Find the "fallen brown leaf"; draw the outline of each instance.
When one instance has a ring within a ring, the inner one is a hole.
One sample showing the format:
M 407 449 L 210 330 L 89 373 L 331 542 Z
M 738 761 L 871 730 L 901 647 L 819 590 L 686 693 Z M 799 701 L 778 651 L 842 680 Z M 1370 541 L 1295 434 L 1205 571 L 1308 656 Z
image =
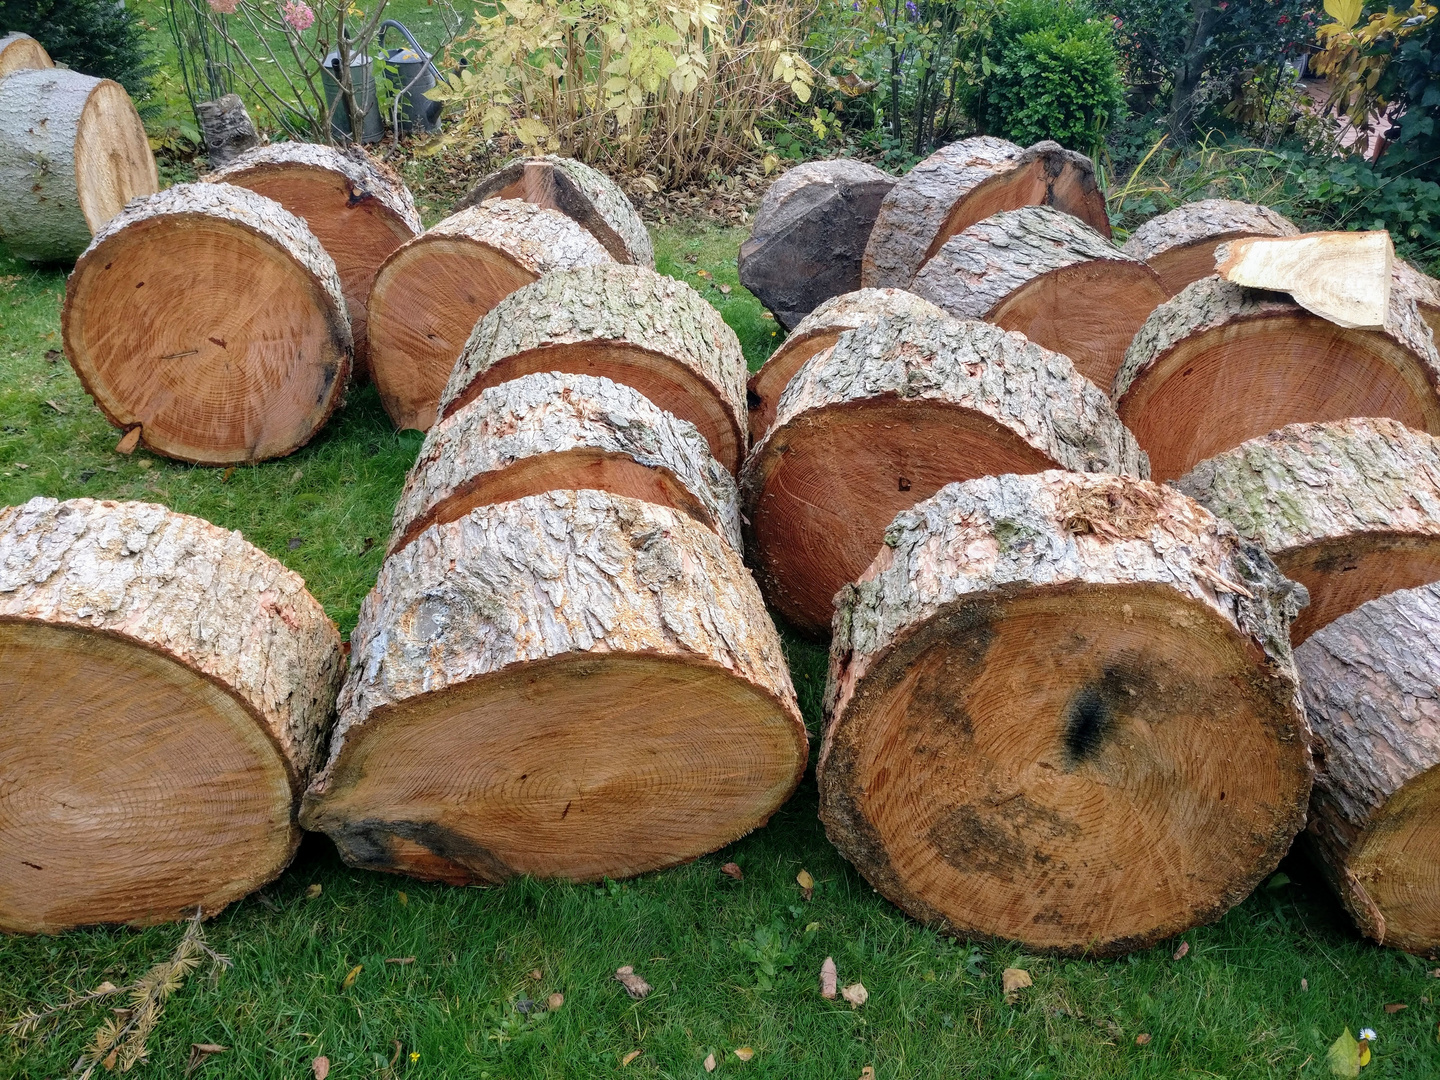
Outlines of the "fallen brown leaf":
M 1301 988 L 1302 992 L 1308 992 L 1308 979 L 1302 977 L 1301 982 Z
M 873 1066 L 868 1066 L 868 1065 L 863 1068 L 859 1078 L 859 1080 L 875 1080 L 875 1074 Z
M 1138 1046 L 1143 1046 L 1148 1044 L 1151 1040 L 1152 1036 L 1148 1033 L 1141 1033 L 1136 1036 L 1135 1043 Z
M 224 1052 L 227 1048 L 222 1045 L 211 1043 L 192 1043 L 186 1070 L 184 1075 L 187 1077 L 207 1059 L 212 1055 Z
M 1408 1008 L 1408 1005 L 1404 1003 L 1390 1003 L 1384 1005 L 1384 1011 L 1388 1014 L 1393 1014 Z
M 1190 949 L 1188 941 L 1181 943 L 1171 958 L 1176 962 L 1184 958 L 1188 953 Z
M 742 1061 L 750 1061 L 754 1055 L 753 1049 L 747 1045 L 736 1049 L 733 1054 Z
M 641 977 L 635 973 L 632 966 L 627 965 L 617 969 L 614 978 L 621 982 L 627 993 L 633 999 L 638 1000 L 643 998 L 651 992 L 652 987 Z
M 720 284 L 718 287 L 719 291 L 724 295 L 729 295 L 731 291 L 731 287 L 726 284 Z
M 538 968 L 530 970 L 529 978 L 534 981 L 540 981 L 543 977 L 542 971 Z
M 802 869 L 797 875 L 796 880 L 800 887 L 803 898 L 808 901 L 812 898 L 815 885 L 814 879 L 807 870 Z
M 832 957 L 827 956 L 820 971 L 820 990 L 822 997 L 828 1000 L 833 1000 L 837 995 L 837 969 Z
M 327 1057 L 323 1056 L 318 1056 L 312 1060 L 312 1070 L 315 1080 L 325 1080 L 328 1076 L 330 1068 L 330 1064 Z
M 342 989 L 348 989 L 353 986 L 356 980 L 363 969 L 363 965 L 357 965 L 351 969 L 345 977 L 342 983 Z
M 869 996 L 868 992 L 861 982 L 857 982 L 844 987 L 841 991 L 842 998 L 850 1003 L 853 1009 L 857 1009 L 865 1004 Z
M 51 399 L 46 399 L 44 404 L 48 406 L 58 414 L 63 415 L 67 414 L 67 410 Z
M 563 1006 L 564 1000 L 563 994 L 557 992 L 549 995 L 547 1002 L 547 1010 L 552 1012 L 557 1010 Z
M 399 958 L 387 958 L 385 962 L 388 964 L 403 965 L 410 965 L 414 963 L 416 959 L 414 956 Z
M 318 883 L 314 883 L 307 887 L 306 894 L 307 898 L 311 899 L 318 898 L 322 893 L 323 889 L 322 885 Z
M 1008 1001 L 1013 1002 L 1019 990 L 1030 987 L 1034 984 L 1027 970 L 1015 968 L 1006 968 L 1002 973 L 1002 985 Z
M 401 1041 L 397 1039 L 392 1040 L 393 1053 L 389 1063 L 391 1069 L 393 1069 L 403 1054 L 403 1047 Z
M 733 879 L 738 881 L 743 880 L 744 876 L 742 869 L 734 862 L 725 863 L 721 868 L 721 872 Z
M 115 446 L 115 452 L 129 456 L 135 450 L 139 443 L 142 433 L 142 425 L 136 425 L 128 430 Z
M 641 1055 L 642 1051 L 637 1049 L 630 1051 L 623 1056 L 621 1060 L 621 1066 L 624 1067 L 630 1064 Z
M 704 1059 L 703 1066 L 707 1073 L 711 1073 L 716 1069 L 717 1065 L 715 1057 L 713 1053 L 711 1053 Z
M 56 363 L 63 358 L 63 354 L 60 350 L 50 349 L 44 353 L 44 359 L 49 363 Z

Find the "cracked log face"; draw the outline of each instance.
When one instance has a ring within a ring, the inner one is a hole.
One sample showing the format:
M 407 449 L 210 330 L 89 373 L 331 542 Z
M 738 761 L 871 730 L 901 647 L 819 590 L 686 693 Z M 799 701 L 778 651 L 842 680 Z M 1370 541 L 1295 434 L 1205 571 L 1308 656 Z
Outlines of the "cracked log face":
M 1308 713 L 1315 735 L 1317 774 L 1306 835 L 1310 849 L 1362 933 L 1378 943 L 1434 958 L 1440 957 L 1440 727 L 1440 663 L 1440 586 L 1429 585 L 1373 599 L 1317 632 L 1295 651 Z
M 1309 739 L 1286 632 L 1299 602 L 1272 564 L 1201 507 L 1164 486 L 1129 479 L 1057 472 L 989 477 L 951 486 L 896 518 L 876 562 L 839 599 L 826 695 L 826 731 L 819 764 L 820 813 L 832 842 L 881 893 L 917 918 L 957 935 L 1008 938 L 1038 950 L 1106 957 L 1146 946 L 1225 913 L 1275 867 L 1304 821 L 1311 778 Z
M 733 476 L 711 456 L 708 444 L 695 426 L 663 411 L 634 389 L 601 377 L 532 373 L 491 388 L 432 427 L 408 476 L 395 513 L 390 554 L 409 543 L 432 523 L 452 521 L 479 507 L 558 489 L 594 489 L 671 507 L 721 534 L 737 553 L 742 551 L 737 490 Z
M 1093 163 L 1086 157 L 1046 140 L 1024 149 L 1003 139 L 983 135 L 949 144 L 912 168 L 884 198 L 864 254 L 861 284 L 865 287 L 909 288 L 921 268 L 950 238 L 998 212 L 1028 205 L 1049 205 L 1084 222 L 1108 239 L 1110 227 L 1104 196 L 1095 183 Z
M 533 372 L 559 372 L 602 377 L 635 388 L 658 407 L 696 426 L 709 444 L 714 458 L 734 473 L 745 449 L 745 363 L 737 337 L 712 306 L 687 284 L 645 268 L 608 264 L 552 274 L 508 297 L 476 326 L 451 374 L 439 404 L 440 416 L 450 416 L 488 388 Z
M 1106 237 L 1070 215 L 1049 206 L 1028 206 L 995 214 L 948 240 L 914 278 L 913 290 L 958 318 L 981 319 L 1024 334 L 1036 343 L 1070 357 L 1081 374 L 1103 388 L 1109 387 L 1137 330 L 1168 296 L 1152 269 L 1114 247 Z
M 38 498 L 0 513 L 0 752 L 0 932 L 51 933 L 96 923 L 150 924 L 192 917 L 198 906 L 209 916 L 276 877 L 289 862 L 301 835 L 294 819 L 299 797 L 323 755 L 343 665 L 339 634 L 297 576 L 229 530 L 149 504 Z
M 204 178 L 208 182 L 234 184 L 271 198 L 302 219 L 335 262 L 344 293 L 354 341 L 357 378 L 368 374 L 368 300 L 378 267 L 396 248 L 424 232 L 410 192 L 393 171 L 357 147 L 345 149 L 286 141 L 246 151 L 225 168 Z
M 945 315 L 941 308 L 902 289 L 863 289 L 826 300 L 800 322 L 748 382 L 747 393 L 751 445 L 758 444 L 773 422 L 779 400 L 790 380 L 810 358 L 832 347 L 843 333 L 888 315 L 938 317 Z
M 833 348 L 812 358 L 789 383 L 773 426 L 748 459 L 741 478 L 741 496 L 749 523 L 747 537 L 758 578 L 769 602 L 799 629 L 819 635 L 831 624 L 833 596 L 872 562 L 893 516 L 951 482 L 988 474 L 1034 472 L 1054 468 L 1144 475 L 1144 456 L 1120 423 L 1104 394 L 1077 373 L 1068 359 L 987 324 L 938 317 L 889 316 L 843 334 Z
M 1175 296 L 1190 283 L 1215 274 L 1215 249 L 1224 242 L 1245 237 L 1286 237 L 1299 235 L 1299 228 L 1269 207 L 1232 200 L 1210 199 L 1188 203 L 1150 219 L 1137 228 L 1123 246 L 1124 252 L 1148 264 L 1156 273 L 1169 296 Z
M 741 283 L 758 298 L 788 330 L 829 299 L 860 289 L 861 261 L 881 202 L 895 185 L 895 178 L 869 164 L 851 159 L 805 162 L 786 172 L 769 187 L 755 216 L 750 237 L 741 246 L 738 263 Z
M 351 339 L 342 288 L 332 260 L 302 221 L 271 200 L 235 185 L 182 184 L 130 204 L 98 233 L 68 280 L 62 322 L 65 354 L 107 420 L 124 431 L 139 425 L 144 446 L 177 460 L 213 465 L 250 463 L 290 454 L 310 440 L 340 403 L 351 369 Z
M 520 874 L 583 881 L 630 876 L 693 859 L 761 826 L 794 789 L 807 761 L 807 742 L 777 633 L 739 556 L 711 530 L 679 512 L 600 491 L 554 491 L 476 510 L 464 518 L 431 528 L 386 561 L 352 636 L 352 664 L 326 769 L 307 794 L 301 816 L 304 827 L 329 833 L 349 864 L 460 884 L 495 882 Z
M 1413 301 L 1392 291 L 1389 328 L 1382 331 L 1345 329 L 1311 314 L 1283 295 L 1252 290 L 1211 277 L 1196 282 L 1155 310 L 1135 338 L 1111 390 L 1120 416 L 1149 454 L 1154 477 L 1163 481 L 1181 476 L 1205 459 L 1291 423 L 1332 421 L 1353 417 L 1389 417 L 1418 430 L 1440 435 L 1440 402 L 1435 387 L 1440 375 L 1440 358 Z
M 1323 424 L 1295 424 L 1250 441 L 1202 463 L 1173 485 L 1234 526 L 1243 538 L 1264 548 L 1287 577 L 1306 585 L 1311 601 L 1292 625 L 1291 640 L 1295 646 L 1338 617 L 1379 596 L 1440 580 L 1440 441 L 1388 419 L 1353 419 Z
M 503 298 L 551 272 L 612 262 L 610 256 L 592 235 L 564 214 L 521 201 L 496 199 L 458 212 L 394 251 L 377 272 L 369 300 L 370 366 L 383 405 L 398 429 L 427 430 L 435 421 L 440 397 L 471 331 Z

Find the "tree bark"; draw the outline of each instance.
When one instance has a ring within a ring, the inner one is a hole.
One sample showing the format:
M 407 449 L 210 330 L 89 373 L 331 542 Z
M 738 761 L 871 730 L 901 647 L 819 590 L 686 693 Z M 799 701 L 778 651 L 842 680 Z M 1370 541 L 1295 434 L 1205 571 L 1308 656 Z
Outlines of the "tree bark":
M 212 465 L 251 463 L 290 454 L 310 440 L 341 402 L 351 366 L 351 339 L 341 284 L 334 263 L 302 221 L 272 200 L 229 184 L 181 184 L 129 205 L 97 234 L 68 281 L 61 328 L 67 357 L 107 420 L 124 431 L 140 425 L 142 442 L 154 452 L 183 461 Z
M 1286 295 L 1247 289 L 1212 276 L 1192 284 L 1154 311 L 1134 338 L 1111 390 L 1120 416 L 1150 456 L 1154 476 L 1162 481 L 1177 478 L 1208 458 L 1291 423 L 1332 421 L 1352 417 L 1389 417 L 1415 429 L 1440 435 L 1440 402 L 1436 392 L 1440 358 L 1414 303 L 1392 291 L 1389 328 L 1382 330 L 1348 330 L 1303 310 Z
M 1000 211 L 1030 204 L 1051 205 L 1082 220 L 1108 238 L 1110 230 L 1104 197 L 1096 185 L 1091 160 L 1047 140 L 1025 150 L 1002 139 L 984 136 L 949 144 L 912 168 L 884 199 L 870 235 L 862 266 L 862 286 L 909 288 L 924 264 L 953 236 Z
M 150 924 L 190 917 L 199 907 L 208 916 L 278 876 L 293 856 L 300 835 L 294 818 L 298 799 L 323 755 L 343 666 L 339 633 L 298 577 L 235 533 L 152 504 L 36 498 L 22 506 L 0 509 L 0 696 L 8 708 L 0 739 L 0 932 L 51 933 L 94 923 Z
M 739 557 L 713 531 L 676 511 L 599 491 L 555 491 L 476 509 L 462 519 L 435 526 L 387 560 L 352 637 L 352 664 L 326 769 L 307 792 L 301 818 L 306 827 L 329 833 L 349 864 L 460 884 L 500 881 L 519 874 L 578 880 L 625 877 L 692 859 L 759 827 L 790 794 L 806 766 L 807 742 L 777 634 Z
M 1314 733 L 1318 771 L 1306 836 L 1314 856 L 1362 933 L 1378 943 L 1433 958 L 1440 957 L 1440 867 L 1434 858 L 1440 751 L 1440 663 L 1440 587 L 1429 585 L 1373 599 L 1322 629 L 1295 652 Z
M 711 305 L 685 283 L 647 269 L 609 263 L 552 274 L 506 298 L 477 326 L 463 350 L 440 400 L 439 415 L 448 416 L 487 388 L 534 371 L 556 371 L 603 376 L 635 388 L 661 408 L 695 425 L 704 435 L 715 458 L 733 473 L 745 449 L 745 363 L 737 337 Z
M 751 444 L 758 444 L 774 420 L 779 399 L 796 372 L 812 357 L 832 347 L 844 332 L 868 324 L 888 315 L 933 318 L 946 315 L 941 308 L 903 289 L 863 289 L 826 300 L 800 322 L 756 373 L 751 376 L 747 385 L 747 397 Z
M 887 316 L 844 334 L 828 352 L 812 358 L 788 384 L 769 432 L 750 454 L 740 480 L 753 565 L 770 605 L 804 632 L 822 633 L 831 623 L 833 596 L 870 564 L 894 515 L 953 481 L 1008 472 L 1028 473 L 1053 468 L 1145 475 L 1145 459 L 1101 391 L 1080 376 L 1067 358 L 991 326 L 943 317 Z
M 1396 258 L 1393 264 L 1392 290 L 1417 304 L 1421 317 L 1431 330 L 1433 341 L 1440 347 L 1440 281 L 1423 273 L 1404 260 Z
M 1322 424 L 1294 424 L 1245 443 L 1200 464 L 1173 485 L 1234 525 L 1243 538 L 1266 549 L 1286 576 L 1307 586 L 1311 602 L 1291 628 L 1292 644 L 1297 645 L 1334 619 L 1383 594 L 1440 580 L 1440 441 L 1388 419 L 1352 419 Z
M 196 103 L 195 110 L 211 169 L 220 170 L 232 164 L 239 156 L 259 146 L 259 139 L 252 121 L 240 96 L 231 92 L 215 100 Z
M 0 79 L 0 234 L 14 256 L 36 263 L 69 262 L 81 254 L 95 233 L 133 198 L 158 191 L 158 174 L 142 122 L 120 84 L 53 67 L 16 71 Z
M 859 289 L 863 254 L 882 199 L 894 188 L 896 179 L 869 164 L 851 159 L 806 162 L 787 171 L 768 188 L 754 219 L 750 236 L 741 246 L 738 265 L 741 283 L 752 292 L 787 330 L 792 328 L 825 300 Z
M 563 213 L 591 233 L 605 248 L 615 262 L 654 268 L 654 250 L 647 228 L 627 196 L 607 175 L 577 160 L 548 155 L 544 157 L 519 160 L 480 181 L 455 208 L 456 212 L 482 203 L 492 198 L 519 199 Z
M 1275 867 L 1304 821 L 1311 780 L 1310 742 L 1286 631 L 1301 600 L 1264 554 L 1245 547 L 1228 526 L 1171 489 L 1133 479 L 1056 472 L 991 476 L 945 487 L 933 498 L 897 516 L 872 566 L 838 597 L 819 770 L 820 813 L 830 839 L 879 892 L 919 919 L 957 935 L 1007 937 L 1035 950 L 1103 957 L 1144 947 L 1224 914 Z
M 1080 373 L 1101 387 L 1109 387 L 1135 333 L 1167 295 L 1153 269 L 1117 249 L 1106 238 L 1077 219 L 1050 206 L 1036 205 L 999 212 L 949 239 L 914 278 L 913 290 L 959 318 L 982 319 L 1021 333 L 1043 346 L 1071 357 Z
M 233 163 L 205 180 L 242 186 L 276 201 L 303 220 L 334 260 L 342 284 L 354 338 L 357 376 L 368 375 L 368 301 L 377 271 L 390 254 L 425 231 L 410 192 L 398 175 L 356 145 L 343 149 L 321 145 L 285 142 L 257 148 L 239 156 Z
M 427 527 L 466 516 L 475 507 L 558 489 L 596 489 L 671 507 L 713 530 L 742 553 L 737 488 L 732 475 L 712 457 L 708 443 L 695 426 L 658 408 L 638 391 L 603 377 L 537 372 L 492 387 L 431 427 L 396 507 L 390 554 L 414 540 Z
M 398 429 L 427 430 L 434 421 L 442 392 L 469 335 L 484 316 L 509 294 L 551 272 L 612 262 L 608 253 L 590 233 L 561 213 L 518 200 L 492 200 L 452 215 L 394 251 L 376 273 L 368 306 L 371 371 L 385 409 Z
M 1148 220 L 1132 233 L 1122 249 L 1125 253 L 1146 263 L 1156 272 L 1169 295 L 1176 295 L 1188 284 L 1215 273 L 1215 247 L 1228 240 L 1254 236 L 1285 237 L 1299 235 L 1299 229 L 1286 218 L 1267 207 L 1233 200 L 1209 199 L 1185 204 Z
M 0 36 L 0 78 L 4 78 L 16 71 L 51 68 L 55 66 L 49 54 L 37 40 L 29 35 L 19 32 L 12 32 Z
M 1211 37 L 1219 15 L 1215 0 L 1192 0 L 1193 28 L 1178 67 L 1175 73 L 1168 127 L 1171 138 L 1179 144 L 1187 143 L 1193 133 L 1196 109 L 1194 100 L 1202 80 Z

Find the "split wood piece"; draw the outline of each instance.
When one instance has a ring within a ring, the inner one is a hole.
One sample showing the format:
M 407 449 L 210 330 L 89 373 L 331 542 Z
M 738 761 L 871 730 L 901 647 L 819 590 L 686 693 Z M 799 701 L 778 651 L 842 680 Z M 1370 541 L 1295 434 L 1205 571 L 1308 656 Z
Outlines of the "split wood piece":
M 761 587 L 772 606 L 803 631 L 822 634 L 831 624 L 833 596 L 871 564 L 894 515 L 953 481 L 1000 473 L 1029 473 L 1054 468 L 1145 475 L 1145 458 L 1102 392 L 1078 374 L 1068 359 L 991 325 L 942 317 L 890 316 L 845 333 L 829 351 L 812 358 L 791 381 L 781 400 L 774 424 L 746 462 L 740 484 L 750 550 Z
M 757 372 L 751 376 L 747 388 L 751 444 L 758 443 L 773 422 L 779 400 L 792 377 L 810 358 L 832 347 L 843 333 L 889 315 L 935 318 L 945 316 L 943 309 L 902 289 L 860 289 L 827 300 L 802 320 Z
M 736 483 L 731 474 L 712 457 L 708 443 L 695 426 L 658 408 L 638 391 L 605 378 L 538 371 L 488 389 L 431 427 L 396 507 L 389 554 L 412 542 L 427 526 L 461 518 L 475 508 L 557 489 L 596 489 L 670 507 L 688 515 L 722 536 L 738 552 L 742 551 Z
M 734 473 L 745 450 L 745 363 L 737 337 L 712 306 L 687 284 L 645 268 L 608 263 L 551 274 L 509 296 L 477 325 L 453 369 L 439 404 L 440 416 L 449 416 L 491 386 L 540 370 L 603 376 L 637 389 L 662 409 L 695 425 L 706 439 L 716 460 Z
M 1311 601 L 1290 629 L 1294 646 L 1338 617 L 1383 594 L 1440 580 L 1440 441 L 1389 419 L 1351 419 L 1323 424 L 1294 424 L 1245 443 L 1202 463 L 1173 485 L 1234 526 L 1243 538 L 1267 550 L 1284 574 L 1306 586 Z
M 708 853 L 762 825 L 793 790 L 806 765 L 807 742 L 777 633 L 740 558 L 715 532 L 677 511 L 600 491 L 554 491 L 473 510 L 468 516 L 432 527 L 387 560 L 360 613 L 329 762 L 304 799 L 303 826 L 330 834 L 348 864 L 459 884 L 494 883 L 521 874 L 582 881 L 633 876 Z
M 786 172 L 768 188 L 755 215 L 751 236 L 741 245 L 738 262 L 740 280 L 787 330 L 793 327 L 825 300 L 860 288 L 861 262 L 881 201 L 896 184 L 895 178 L 867 163 L 851 159 L 805 162 Z
M 507 295 L 553 271 L 611 262 L 603 247 L 591 234 L 561 213 L 517 200 L 494 200 L 458 212 L 394 251 L 376 273 L 368 306 L 371 373 L 383 405 L 397 428 L 427 430 L 435 422 L 439 400 L 464 345 L 479 321 Z
M 1430 585 L 1396 592 L 1368 602 L 1315 633 L 1295 654 L 1314 735 L 1317 773 L 1306 836 L 1311 851 L 1363 934 L 1380 944 L 1435 958 L 1440 957 L 1440 744 L 1440 586 Z
M 950 486 L 896 518 L 874 563 L 838 600 L 819 767 L 820 813 L 830 839 L 877 890 L 915 917 L 959 936 L 993 936 L 1060 953 L 1106 956 L 1141 948 L 1223 915 L 1273 870 L 1303 825 L 1312 772 L 1309 737 L 1286 631 L 1300 601 L 1270 560 L 1198 505 L 1164 486 L 1132 479 L 1055 472 L 992 476 Z
M 259 140 L 252 120 L 238 94 L 230 93 L 211 101 L 196 102 L 194 108 L 211 169 L 222 169 L 234 162 L 240 155 L 258 146 Z M 352 324 L 357 314 L 352 308 Z
M 20 32 L 12 32 L 0 36 L 0 79 L 16 71 L 53 68 L 54 62 L 42 45 L 30 35 Z
M 1415 429 L 1440 435 L 1439 356 L 1414 303 L 1396 293 L 1391 296 L 1390 327 L 1383 331 L 1346 329 L 1310 313 L 1284 295 L 1247 289 L 1212 276 L 1191 284 L 1152 313 L 1131 344 L 1111 391 L 1120 416 L 1148 453 L 1155 479 L 1177 479 L 1205 459 L 1291 423 L 1332 421 L 1352 417 L 1389 417 Z
M 1403 259 L 1396 258 L 1393 263 L 1392 290 L 1415 302 L 1422 318 L 1430 328 L 1435 342 L 1440 347 L 1440 280 L 1425 274 Z
M 1071 357 L 1080 373 L 1103 388 L 1110 386 L 1134 335 L 1154 309 L 1168 297 L 1153 269 L 1114 247 L 1105 237 L 1070 215 L 1048 206 L 1028 206 L 995 214 L 950 239 L 914 278 L 913 290 L 959 318 L 982 319 L 1022 333 L 1040 345 Z
M 214 913 L 280 875 L 301 837 L 294 817 L 300 796 L 322 759 L 344 665 L 339 634 L 299 577 L 233 532 L 153 504 L 38 498 L 0 512 L 0 770 L 0 932 L 52 933 L 94 923 L 150 924 Z
M 1025 149 L 1002 139 L 983 136 L 950 143 L 913 167 L 883 200 L 866 248 L 862 266 L 863 286 L 909 288 L 919 270 L 950 238 L 998 212 L 1032 204 L 1052 205 L 1084 222 L 1108 238 L 1110 226 L 1103 193 L 1097 188 L 1091 159 L 1047 140 Z
M 1155 271 L 1168 294 L 1172 296 L 1194 281 L 1215 273 L 1215 248 L 1223 242 L 1244 237 L 1286 237 L 1298 235 L 1300 230 L 1286 218 L 1268 207 L 1234 200 L 1209 199 L 1184 204 L 1168 212 L 1149 219 L 1132 233 L 1121 250 L 1146 263 Z
M 181 184 L 131 204 L 99 232 L 68 280 L 61 328 L 67 357 L 108 421 L 125 431 L 140 424 L 143 444 L 154 452 L 183 461 L 213 465 L 249 463 L 287 455 L 310 441 L 342 400 L 351 365 L 351 340 L 342 289 L 333 261 L 302 221 L 274 201 L 232 184 Z
M 575 221 L 593 235 L 616 262 L 653 268 L 655 259 L 652 242 L 647 229 L 628 197 L 607 175 L 577 160 L 549 155 L 543 157 L 519 160 L 480 181 L 455 208 L 457 212 L 494 198 L 517 199 L 560 212 Z
M 1301 307 L 1345 328 L 1383 330 L 1389 313 L 1394 250 L 1388 231 L 1308 233 L 1289 238 L 1247 238 L 1228 242 L 1216 248 L 1216 271 L 1222 279 L 1250 288 L 1288 293 Z
M 286 142 L 256 148 L 238 156 L 230 165 L 204 178 L 208 181 L 242 186 L 274 200 L 303 220 L 335 262 L 345 296 L 354 342 L 357 378 L 368 371 L 367 305 L 377 269 L 392 252 L 425 231 L 409 190 L 394 171 L 356 146 L 343 149 L 321 145 Z
M 0 234 L 13 255 L 32 262 L 69 262 L 81 254 L 96 233 L 132 199 L 159 190 L 158 170 L 142 123 L 129 96 L 120 84 L 58 67 L 15 71 L 0 79 Z

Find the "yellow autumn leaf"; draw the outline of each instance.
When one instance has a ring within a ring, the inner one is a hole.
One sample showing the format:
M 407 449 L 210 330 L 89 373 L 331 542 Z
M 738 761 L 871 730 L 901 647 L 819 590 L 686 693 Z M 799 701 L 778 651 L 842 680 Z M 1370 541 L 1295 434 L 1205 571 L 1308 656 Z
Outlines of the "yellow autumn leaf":
M 1363 5 L 1363 0 L 1324 0 L 1324 11 L 1346 28 L 1352 27 L 1359 20 Z
M 797 875 L 796 880 L 802 889 L 813 889 L 816 884 L 811 874 L 807 871 L 802 869 Z
M 351 969 L 342 982 L 342 989 L 348 989 L 353 986 L 358 976 L 363 969 L 363 965 L 357 965 Z
M 621 1062 L 622 1068 L 630 1064 L 641 1055 L 642 1051 L 637 1049 L 629 1052 L 622 1057 Z
M 754 1055 L 753 1049 L 747 1045 L 736 1049 L 734 1052 L 735 1056 L 742 1061 L 748 1061 L 752 1059 Z

